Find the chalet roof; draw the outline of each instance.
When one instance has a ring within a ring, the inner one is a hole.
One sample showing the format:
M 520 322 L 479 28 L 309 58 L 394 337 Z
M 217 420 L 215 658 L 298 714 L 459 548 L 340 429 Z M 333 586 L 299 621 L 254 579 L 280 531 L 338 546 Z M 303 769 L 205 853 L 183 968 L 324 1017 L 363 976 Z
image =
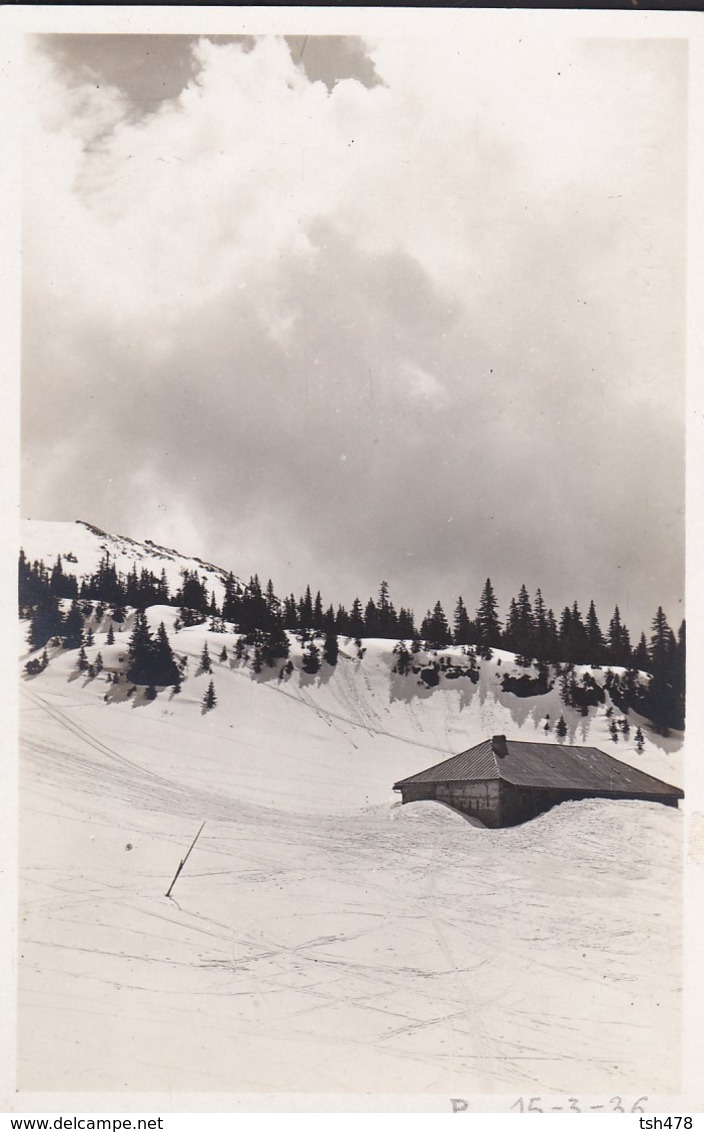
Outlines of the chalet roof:
M 501 780 L 514 785 L 538 788 L 585 790 L 683 798 L 681 790 L 616 759 L 596 748 L 556 743 L 537 743 L 506 740 L 504 736 L 495 737 L 396 783 L 394 789 L 407 784 L 438 783 L 443 782 Z

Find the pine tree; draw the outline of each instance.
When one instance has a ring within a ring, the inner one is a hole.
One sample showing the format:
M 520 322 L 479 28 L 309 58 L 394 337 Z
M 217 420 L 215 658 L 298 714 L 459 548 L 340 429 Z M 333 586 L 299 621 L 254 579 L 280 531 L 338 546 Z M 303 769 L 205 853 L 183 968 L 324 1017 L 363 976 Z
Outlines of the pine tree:
M 404 639 L 412 639 L 416 634 L 413 612 L 401 606 L 398 616 L 398 635 Z
M 273 618 L 270 630 L 266 635 L 264 647 L 265 651 L 265 661 L 268 666 L 273 667 L 278 659 L 286 659 L 290 652 L 290 645 L 288 636 L 283 626 L 283 621 L 280 613 L 276 613 Z
M 79 671 L 86 671 L 89 665 L 89 664 L 85 650 L 85 647 L 81 644 L 78 656 L 77 665 Z
M 63 572 L 61 556 L 59 555 L 53 568 L 50 579 L 50 591 L 60 598 L 64 596 L 63 587 Z
M 55 636 L 62 636 L 64 632 L 64 624 L 57 598 L 46 590 L 40 595 L 30 620 L 29 637 L 29 646 L 33 651 L 43 647 Z M 78 643 L 80 645 L 80 635 Z
M 379 636 L 386 637 L 391 637 L 395 636 L 398 630 L 398 618 L 393 605 L 390 600 L 388 583 L 385 581 L 381 581 L 377 606 L 377 631 Z
M 140 592 L 139 579 L 137 572 L 136 561 L 126 580 L 125 594 L 126 600 L 128 605 L 136 607 L 138 609 L 143 608 Z
M 645 633 L 642 632 L 640 637 L 639 642 L 634 651 L 632 661 L 634 668 L 638 671 L 650 671 L 650 658 Z
M 511 598 L 509 604 L 509 610 L 503 633 L 503 643 L 508 650 L 518 651 L 517 647 L 518 625 L 518 615 L 517 604 L 514 598 Z
M 609 625 L 606 654 L 609 663 L 618 666 L 628 667 L 631 662 L 630 638 L 627 627 L 622 624 L 618 606 L 616 606 Z
M 377 604 L 377 609 L 379 617 L 379 624 L 382 629 L 386 627 L 386 620 L 390 604 L 389 589 L 388 583 L 383 579 L 379 588 L 379 596 Z
M 499 647 L 501 643 L 501 628 L 497 612 L 498 604 L 489 578 L 486 579 L 476 616 L 476 621 L 479 639 L 478 643 L 484 646 L 494 646 Z
M 206 588 L 196 571 L 190 571 L 186 569 L 182 573 L 182 585 L 177 597 L 180 607 L 181 620 L 186 627 L 202 623 L 209 612 L 209 602 Z
M 536 592 L 533 604 L 534 634 L 534 643 L 533 650 L 535 658 L 540 661 L 552 659 L 550 654 L 547 611 L 540 587 Z
M 130 681 L 138 685 L 148 684 L 152 682 L 153 654 L 153 640 L 144 611 L 137 610 L 129 645 L 127 676 Z
M 662 607 L 659 607 L 653 620 L 650 647 L 651 670 L 655 674 L 662 672 L 667 668 L 667 663 L 671 648 L 671 639 L 672 633 Z
M 286 630 L 295 631 L 298 627 L 298 610 L 294 595 L 292 594 L 284 599 L 283 618 L 283 625 Z
M 320 665 L 320 652 L 316 645 L 311 641 L 304 652 L 302 659 L 302 665 L 303 671 L 310 675 L 314 675 L 319 671 Z
M 205 673 L 212 673 L 211 661 L 209 653 L 207 641 L 205 641 L 200 658 L 200 670 Z
M 33 608 L 50 598 L 58 602 L 58 595 L 52 592 L 50 584 L 50 578 L 42 560 L 36 561 L 30 566 L 27 562 L 23 551 L 20 551 L 18 586 L 19 609 L 22 616 L 26 616 Z
M 347 611 L 343 605 L 339 603 L 335 616 L 335 626 L 338 636 L 350 636 L 350 617 Z
M 323 630 L 323 619 L 324 621 L 323 605 L 320 591 L 317 591 L 313 607 L 313 628 L 319 632 Z
M 603 658 L 605 644 L 599 623 L 594 601 L 591 599 L 586 621 L 586 635 L 589 652 L 589 662 L 592 664 L 600 664 Z
M 350 622 L 349 627 L 350 635 L 356 638 L 360 638 L 364 635 L 365 628 L 363 608 L 359 598 L 355 598 L 353 602 L 350 614 Z
M 105 552 L 98 565 L 97 572 L 81 585 L 81 593 L 111 604 L 124 602 L 125 596 L 125 588 L 118 577 L 114 564 L 111 562 L 109 552 Z
M 265 614 L 263 623 L 261 627 L 265 629 L 270 629 L 274 622 L 281 618 L 281 604 L 275 594 L 273 583 L 271 579 L 268 579 L 265 589 L 264 596 Z
M 170 596 L 169 591 L 169 587 L 165 569 L 163 566 L 157 588 L 157 604 L 168 604 Z
M 364 619 L 364 629 L 366 636 L 372 637 L 376 637 L 380 636 L 380 629 L 378 611 L 376 605 L 371 597 L 370 597 L 365 608 Z
M 112 624 L 110 624 L 107 635 L 107 639 L 106 643 L 109 645 L 113 645 L 115 640 L 114 636 L 114 632 Z
M 561 715 L 556 725 L 556 733 L 560 738 L 564 738 L 567 734 L 567 725 L 565 721 L 563 716 Z
M 326 633 L 337 633 L 337 617 L 334 609 L 332 605 L 329 605 L 323 616 L 323 631 Z
M 226 646 L 223 647 L 219 655 L 220 662 L 224 662 L 228 660 L 228 655 Z
M 535 634 L 533 612 L 529 596 L 524 583 L 520 589 L 516 602 L 516 651 L 524 658 L 533 657 Z
M 668 734 L 671 727 L 684 728 L 685 716 L 686 640 L 686 629 L 683 621 L 677 639 L 669 626 L 663 610 L 660 606 L 653 620 L 650 648 L 650 666 L 652 677 L 649 687 L 641 699 L 638 710 L 649 717 L 662 734 Z
M 151 682 L 161 686 L 166 686 L 172 684 L 176 676 L 177 666 L 165 627 L 162 621 L 157 631 L 156 639 L 151 648 L 151 662 L 150 666 Z
M 551 660 L 558 660 L 560 650 L 559 643 L 559 634 L 556 620 L 552 609 L 549 607 L 546 617 L 547 637 L 548 643 L 547 658 Z
M 636 728 L 635 736 L 636 748 L 639 754 L 642 754 L 644 749 L 644 737 L 640 726 Z
M 113 604 L 111 616 L 112 621 L 120 625 L 125 620 L 126 612 L 126 608 L 124 604 L 120 599 Z
M 339 651 L 338 640 L 336 632 L 333 628 L 332 630 L 326 630 L 323 648 L 323 659 L 330 665 L 334 667 L 337 664 Z
M 99 674 L 103 671 L 103 661 L 102 654 L 99 650 L 96 657 L 94 662 L 96 673 Z
M 244 590 L 241 603 L 240 626 L 248 643 L 254 643 L 258 631 L 265 629 L 268 624 L 268 617 L 266 601 L 261 586 L 258 574 L 254 574 L 250 579 Z
M 421 627 L 421 634 L 426 641 L 429 648 L 446 648 L 450 643 L 451 637 L 446 617 L 441 602 L 437 601 L 432 614 L 429 611 Z
M 472 639 L 471 622 L 465 605 L 462 596 L 460 595 L 457 602 L 454 613 L 453 626 L 453 639 L 455 644 L 460 645 L 469 645 L 473 643 Z
M 308 629 L 313 628 L 313 604 L 310 586 L 307 585 L 304 597 L 298 602 L 298 622 L 300 627 Z
M 72 575 L 65 572 L 62 563 L 61 556 L 59 555 L 48 579 L 48 584 L 49 592 L 58 599 L 76 597 L 78 593 L 78 586 L 76 578 Z
M 224 593 L 222 609 L 222 617 L 224 621 L 233 624 L 238 624 L 239 620 L 240 606 L 240 589 L 232 572 L 230 571 L 224 585 Z
M 78 602 L 74 600 L 71 605 L 63 627 L 63 642 L 64 648 L 70 649 L 79 648 L 83 642 L 83 619 Z
M 575 601 L 572 607 L 566 607 L 561 614 L 559 635 L 560 643 L 560 659 L 570 664 L 583 663 L 588 659 L 589 648 L 587 640 L 587 634 L 577 602 Z
M 211 619 L 217 621 L 220 612 L 217 603 L 214 590 L 211 593 L 208 609 L 208 613 Z
M 684 728 L 685 720 L 686 674 L 686 624 L 684 620 L 680 624 L 674 648 L 669 657 L 671 679 L 673 692 L 673 717 L 674 725 L 679 729 Z
M 393 651 L 397 658 L 393 670 L 403 676 L 407 675 L 411 668 L 412 664 L 412 656 L 405 644 L 405 639 L 400 639 Z
M 203 706 L 205 711 L 211 710 L 218 704 L 213 681 L 211 680 L 205 693 L 203 699 Z
M 20 618 L 25 617 L 28 611 L 32 606 L 33 590 L 33 573 L 27 561 L 24 549 L 20 547 L 18 563 L 18 610 Z

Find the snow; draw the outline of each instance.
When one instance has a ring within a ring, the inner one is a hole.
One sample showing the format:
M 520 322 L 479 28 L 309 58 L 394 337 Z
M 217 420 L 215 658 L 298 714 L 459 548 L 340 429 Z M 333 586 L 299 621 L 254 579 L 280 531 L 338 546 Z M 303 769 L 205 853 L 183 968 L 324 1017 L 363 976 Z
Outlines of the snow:
M 223 584 L 228 572 L 198 558 L 182 555 L 178 551 L 151 543 L 143 543 L 124 536 L 110 534 L 81 521 L 69 522 L 34 520 L 22 520 L 20 531 L 21 546 L 29 563 L 42 560 L 49 570 L 60 554 L 64 572 L 89 575 L 96 572 L 100 561 L 109 553 L 111 561 L 119 573 L 128 575 L 136 563 L 138 574 L 143 567 L 152 571 L 158 578 L 164 568 L 170 589 L 175 593 L 182 585 L 182 570 L 196 571 L 201 578 L 205 577 L 208 591 L 215 589 L 217 601 L 221 601 L 224 588 Z M 70 560 L 69 556 L 76 559 L 76 563 Z
M 174 631 L 175 611 L 165 607 L 149 611 L 152 626 L 164 619 L 177 655 L 189 658 L 182 692 L 103 700 L 113 686 L 76 672 L 76 653 L 53 649 L 47 671 L 22 682 L 19 1088 L 45 1091 L 477 1093 L 527 1089 L 549 1091 L 677 1092 L 679 1085 L 681 953 L 681 812 L 656 804 L 599 800 L 565 804 L 520 827 L 492 832 L 435 803 L 398 804 L 392 782 L 494 734 L 543 741 L 545 715 L 568 720 L 568 741 L 592 744 L 672 783 L 680 782 L 681 742 L 646 733 L 646 751 L 639 757 L 631 737 L 613 745 L 603 707 L 583 717 L 561 705 L 557 687 L 543 697 L 522 700 L 501 691 L 500 676 L 516 664 L 512 654 L 496 652 L 475 685 L 463 678 L 428 689 L 416 677 L 393 674 L 393 641 L 368 640 L 361 660 L 353 643 L 342 641 L 339 665 L 309 677 L 300 670 L 301 645 L 292 647 L 293 674 L 266 670 L 258 677 L 232 656 L 235 637 L 199 626 Z M 110 650 L 100 629 L 87 656 L 125 654 L 130 620 Z M 164 894 L 202 821 L 204 830 L 169 899 Z M 203 713 L 202 696 L 212 677 L 219 700 L 214 711 Z M 212 658 L 213 676 L 197 671 L 205 640 Z M 225 643 L 229 660 L 216 660 Z

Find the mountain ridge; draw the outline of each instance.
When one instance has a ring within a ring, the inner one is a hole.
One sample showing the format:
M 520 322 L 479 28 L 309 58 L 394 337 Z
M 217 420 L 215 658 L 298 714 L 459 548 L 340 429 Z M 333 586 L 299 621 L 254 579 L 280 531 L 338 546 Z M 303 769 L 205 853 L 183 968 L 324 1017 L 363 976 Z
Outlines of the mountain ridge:
M 109 551 L 117 569 L 126 573 L 133 564 L 152 564 L 156 560 L 165 568 L 170 587 L 175 591 L 180 583 L 180 569 L 195 570 L 205 574 L 209 585 L 216 590 L 216 596 L 220 596 L 230 571 L 193 555 L 188 555 L 174 548 L 163 546 L 149 539 L 138 540 L 126 535 L 114 534 L 84 520 L 62 521 L 23 519 L 20 526 L 20 542 L 28 561 L 43 560 L 49 569 L 58 556 L 82 568 L 81 578 L 95 572 L 102 554 Z M 91 538 L 80 537 L 83 531 Z M 241 585 L 241 579 L 234 577 Z

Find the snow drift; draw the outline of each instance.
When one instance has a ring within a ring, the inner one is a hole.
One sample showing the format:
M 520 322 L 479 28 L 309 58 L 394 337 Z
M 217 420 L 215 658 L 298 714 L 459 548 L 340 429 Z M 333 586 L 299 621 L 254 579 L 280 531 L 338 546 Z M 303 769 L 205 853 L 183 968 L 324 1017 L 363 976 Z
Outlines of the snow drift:
M 112 697 L 106 679 L 76 672 L 75 652 L 56 650 L 45 672 L 22 680 L 22 895 L 19 1053 L 22 1090 L 479 1092 L 518 1089 L 665 1092 L 679 1089 L 680 977 L 680 813 L 655 804 L 600 801 L 568 803 L 521 827 L 490 832 L 431 802 L 400 807 L 390 784 L 494 733 L 544 740 L 544 716 L 566 716 L 569 740 L 588 742 L 674 784 L 680 780 L 678 740 L 647 735 L 642 756 L 625 736 L 614 750 L 603 708 L 583 717 L 560 704 L 558 690 L 527 700 L 502 691 L 500 677 L 516 659 L 498 651 L 482 665 L 479 682 L 443 679 L 433 689 L 393 672 L 393 641 L 364 641 L 365 654 L 343 641 L 337 666 L 308 677 L 300 668 L 300 648 L 292 648 L 293 673 L 266 670 L 256 677 L 243 661 L 215 659 L 235 638 L 197 626 L 175 632 L 175 609 L 150 609 L 151 624 L 164 620 L 175 651 L 188 660 L 181 694 L 161 691 L 155 700 Z M 111 647 L 98 626 L 89 655 L 101 651 L 108 669 L 123 662 L 130 620 Z M 172 896 L 163 896 L 201 821 L 207 824 Z M 35 531 L 30 557 L 80 549 L 55 545 Z M 201 698 L 210 678 L 217 688 L 218 707 L 204 715 Z M 214 659 L 212 676 L 197 669 L 205 640 Z

